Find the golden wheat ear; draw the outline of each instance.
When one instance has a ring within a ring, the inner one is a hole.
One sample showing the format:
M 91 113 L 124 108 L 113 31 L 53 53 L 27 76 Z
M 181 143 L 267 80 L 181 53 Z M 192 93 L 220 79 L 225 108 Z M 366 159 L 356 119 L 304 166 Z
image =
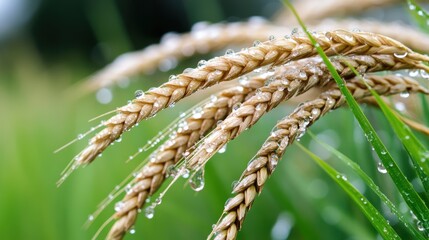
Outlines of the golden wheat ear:
M 177 163 L 181 159 L 192 155 L 194 149 L 201 137 L 214 127 L 220 124 L 225 118 L 229 119 L 242 111 L 241 108 L 248 105 L 255 106 L 254 101 L 258 100 L 258 104 L 267 104 L 266 110 L 272 109 L 281 102 L 286 100 L 297 94 L 304 92 L 316 85 L 323 85 L 329 82 L 331 76 L 325 65 L 319 57 L 315 57 L 292 62 L 288 64 L 274 68 L 271 72 L 247 78 L 241 78 L 237 86 L 223 91 L 210 102 L 202 108 L 198 114 L 191 116 L 175 135 L 150 156 L 152 160 L 140 170 L 136 172 L 136 177 L 130 184 L 128 193 L 122 200 L 123 206 L 128 206 L 123 208 L 115 214 L 116 221 L 109 234 L 114 239 L 125 234 L 134 223 L 136 218 L 131 212 L 138 212 L 145 204 L 145 200 L 157 190 L 167 177 L 169 167 Z M 415 67 L 414 60 L 399 59 L 391 55 L 356 55 L 346 58 L 337 58 L 332 60 L 338 72 L 345 77 L 353 74 L 347 66 L 345 60 L 363 73 L 385 70 L 395 70 Z M 270 94 L 269 98 L 264 97 L 260 99 L 265 93 Z M 242 122 L 248 123 L 250 122 L 242 119 Z M 253 118 L 255 122 L 258 120 Z
M 234 185 L 233 192 L 235 196 L 226 201 L 222 215 L 209 237 L 210 239 L 214 235 L 216 240 L 227 239 L 235 239 L 243 224 L 246 215 L 250 209 L 257 195 L 261 193 L 264 185 L 275 169 L 279 161 L 282 157 L 287 147 L 305 134 L 306 130 L 322 116 L 330 111 L 343 105 L 344 101 L 344 97 L 335 85 L 332 89 L 323 93 L 317 98 L 311 101 L 304 103 L 298 107 L 288 116 L 276 124 L 275 128 L 261 148 L 250 162 L 237 183 Z M 406 91 L 413 93 L 417 92 L 428 93 L 417 82 L 409 78 L 389 75 L 385 76 L 367 76 L 366 79 L 370 86 L 380 94 L 385 96 Z M 353 95 L 357 100 L 362 100 L 371 95 L 369 91 L 359 78 L 350 79 L 346 84 Z

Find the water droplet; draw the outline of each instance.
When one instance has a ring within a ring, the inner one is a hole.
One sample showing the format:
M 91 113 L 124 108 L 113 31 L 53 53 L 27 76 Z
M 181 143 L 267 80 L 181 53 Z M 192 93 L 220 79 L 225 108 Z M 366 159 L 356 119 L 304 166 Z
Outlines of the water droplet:
M 135 228 L 133 226 L 129 231 L 130 234 L 135 234 L 136 232 Z
M 416 13 L 420 16 L 424 16 L 424 14 L 422 10 L 420 10 Z
M 179 78 L 175 75 L 170 75 L 169 77 L 169 81 L 177 80 Z
M 425 229 L 423 223 L 421 221 L 417 221 L 417 223 L 416 224 L 419 231 L 424 231 Z
M 120 137 L 116 139 L 115 142 L 119 142 L 118 143 L 122 141 L 122 138 Z
M 121 202 L 117 202 L 114 207 L 114 210 L 117 212 L 121 211 L 125 204 L 123 203 L 125 202 L 119 201 Z
M 207 62 L 206 60 L 201 60 L 199 61 L 197 66 L 200 68 L 205 66 Z
M 93 215 L 89 215 L 88 220 L 89 221 L 93 221 L 94 220 L 94 216 Z
M 129 194 L 133 192 L 131 184 L 127 184 L 124 189 L 127 195 L 128 194 Z
M 365 198 L 361 197 L 363 198 L 360 199 L 365 206 L 367 204 L 367 200 L 366 202 Z
M 314 108 L 311 110 L 312 118 L 315 118 L 319 116 L 321 112 L 320 109 L 316 108 Z
M 295 37 L 299 36 L 298 32 L 298 28 L 293 28 L 291 32 L 291 37 Z
M 145 214 L 146 218 L 151 219 L 154 217 L 154 207 L 152 206 L 150 206 L 145 209 Z
M 262 43 L 258 40 L 257 40 L 253 42 L 253 46 L 256 47 L 260 45 Z
M 226 151 L 227 145 L 222 146 L 219 150 L 218 153 L 222 154 L 223 153 Z
M 78 141 L 79 140 L 83 139 L 84 135 L 85 134 L 78 134 L 77 137 Z
M 166 172 L 168 177 L 170 177 L 170 176 L 174 178 L 177 174 L 178 173 L 176 168 L 175 165 L 170 165 L 169 167 L 168 165 Z
M 189 169 L 184 168 L 181 172 L 181 176 L 186 179 L 189 178 L 190 173 Z
M 300 71 L 298 77 L 302 79 L 306 79 L 307 78 L 307 74 L 303 71 Z
M 387 173 L 387 170 L 381 162 L 380 161 L 377 165 L 377 169 L 380 173 L 384 174 Z
M 416 6 L 412 4 L 409 4 L 409 9 L 411 10 L 415 10 L 416 8 Z
M 240 108 L 241 104 L 242 103 L 239 103 L 235 104 L 232 108 L 233 111 L 235 111 Z
M 273 168 L 275 168 L 277 166 L 279 158 L 277 154 L 273 153 L 270 155 L 270 163 Z
M 234 50 L 230 49 L 227 49 L 225 53 L 225 55 L 230 56 L 234 54 Z
M 196 172 L 195 172 L 189 181 L 190 187 L 195 191 L 201 191 L 204 187 L 205 183 L 204 176 L 204 169 L 201 169 Z
M 135 96 L 135 98 L 139 98 L 143 96 L 144 96 L 144 91 L 142 90 L 136 90 L 134 94 Z
M 162 203 L 162 197 L 161 196 L 159 197 L 154 200 L 154 204 L 159 205 Z
M 268 41 L 271 41 L 275 40 L 275 36 L 274 35 L 270 35 L 268 39 L 270 40 Z
M 420 70 L 420 74 L 422 78 L 423 77 L 425 79 L 429 79 L 429 73 L 424 70 Z
M 400 93 L 400 97 L 404 98 L 408 98 L 410 95 L 411 94 L 407 91 L 404 91 Z
M 402 53 L 394 53 L 394 56 L 397 58 L 405 58 L 408 54 L 408 52 L 404 52 Z

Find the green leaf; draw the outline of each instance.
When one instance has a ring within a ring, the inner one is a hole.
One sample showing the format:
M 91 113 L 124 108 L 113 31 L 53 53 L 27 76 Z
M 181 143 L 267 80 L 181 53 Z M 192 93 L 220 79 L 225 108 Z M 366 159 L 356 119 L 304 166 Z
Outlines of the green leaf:
M 408 5 L 408 9 L 411 15 L 419 27 L 421 29 L 427 33 L 429 33 L 429 14 L 422 8 L 413 0 L 407 0 Z
M 284 2 L 291 10 L 323 60 L 345 98 L 346 101 L 365 134 L 366 138 L 371 144 L 401 194 L 408 206 L 413 212 L 424 227 L 425 229 L 429 229 L 429 210 L 421 198 L 401 171 L 385 146 L 381 141 L 379 137 L 348 89 L 343 79 L 339 75 L 330 61 L 322 49 L 308 30 L 292 5 L 288 0 L 284 0 Z
M 429 192 L 429 152 L 421 142 L 417 138 L 406 124 L 402 122 L 395 112 L 386 104 L 376 91 L 372 89 L 353 66 L 346 61 L 345 62 L 346 64 L 354 73 L 357 76 L 364 82 L 366 86 L 370 91 L 386 117 L 394 131 L 406 149 L 412 160 L 415 169 L 419 177 L 422 182 L 426 192 Z
M 302 145 L 298 143 L 296 144 L 306 153 L 340 186 L 352 199 L 360 208 L 370 222 L 383 238 L 384 239 L 401 239 L 389 224 L 387 221 L 371 203 L 348 181 L 346 176 L 341 174 L 324 161 Z
M 422 234 L 422 233 L 415 228 L 411 227 L 413 225 L 406 221 L 406 218 L 396 207 L 387 197 L 387 196 L 382 193 L 379 188 L 369 176 L 361 169 L 359 165 L 342 153 L 337 150 L 331 146 L 321 141 L 312 133 L 308 131 L 308 133 L 317 143 L 321 145 L 354 171 L 371 189 L 386 205 L 390 210 L 400 221 L 404 223 L 404 225 L 409 232 L 415 237 L 422 240 L 426 239 Z

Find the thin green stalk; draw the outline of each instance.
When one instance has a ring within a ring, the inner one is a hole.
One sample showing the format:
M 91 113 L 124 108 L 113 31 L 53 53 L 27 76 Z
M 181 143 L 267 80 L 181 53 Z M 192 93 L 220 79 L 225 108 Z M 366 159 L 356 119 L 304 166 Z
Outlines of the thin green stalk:
M 421 222 L 425 229 L 429 229 L 429 210 L 421 198 L 399 168 L 389 152 L 360 108 L 358 104 L 346 86 L 345 81 L 341 78 L 323 50 L 308 30 L 292 5 L 288 0 L 284 0 L 284 2 L 291 10 L 323 60 L 338 86 L 351 110 L 358 121 L 367 139 L 371 144 L 394 182 L 404 200 L 420 222 Z
M 354 171 L 371 189 L 386 205 L 390 210 L 400 221 L 404 223 L 404 225 L 409 232 L 417 239 L 423 240 L 426 239 L 422 234 L 422 233 L 415 228 L 408 222 L 407 222 L 405 217 L 387 197 L 386 195 L 381 192 L 379 188 L 374 182 L 360 167 L 356 162 L 352 160 L 342 153 L 331 146 L 319 140 L 313 133 L 309 131 L 308 133 L 317 143 L 321 145 Z
M 298 142 L 296 144 L 307 154 L 313 159 L 315 163 L 319 165 L 352 199 L 360 208 L 370 222 L 383 238 L 384 239 L 401 239 L 387 221 L 371 203 L 348 181 L 346 176 L 341 174 L 338 172 L 328 164 Z

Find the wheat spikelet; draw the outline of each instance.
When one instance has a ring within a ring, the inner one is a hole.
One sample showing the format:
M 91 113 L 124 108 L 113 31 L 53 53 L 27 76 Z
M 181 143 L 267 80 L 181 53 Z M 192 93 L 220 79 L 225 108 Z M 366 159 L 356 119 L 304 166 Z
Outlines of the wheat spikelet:
M 278 123 L 264 144 L 245 170 L 233 190 L 235 196 L 229 199 L 225 205 L 223 215 L 213 230 L 216 240 L 227 239 L 231 240 L 236 238 L 237 232 L 241 229 L 245 216 L 251 207 L 256 196 L 261 193 L 263 187 L 267 179 L 273 172 L 286 149 L 292 142 L 303 135 L 308 127 L 310 126 L 322 116 L 331 110 L 340 107 L 345 101 L 343 96 L 336 86 L 331 90 L 326 91 L 314 100 L 304 103 L 293 112 Z M 368 76 L 366 80 L 373 89 L 377 91 L 380 95 L 387 95 L 396 94 L 404 91 L 429 93 L 416 82 L 412 78 L 393 76 Z M 355 78 L 345 83 L 355 98 L 359 100 L 371 95 L 369 91 L 359 78 Z
M 275 39 L 237 53 L 215 58 L 207 62 L 204 66 L 184 72 L 168 82 L 135 99 L 129 104 L 118 109 L 117 114 L 102 124 L 106 127 L 89 140 L 89 144 L 75 159 L 72 169 L 79 165 L 92 162 L 96 157 L 125 131 L 129 129 L 142 120 L 155 115 L 159 111 L 200 89 L 205 88 L 219 82 L 231 80 L 264 66 L 270 65 L 274 66 L 316 55 L 316 51 L 307 37 L 294 36 L 290 39 Z M 356 33 L 339 30 L 315 35 L 318 43 L 329 56 L 340 54 L 346 55 L 363 54 L 403 54 L 400 58 L 407 59 L 422 68 L 428 68 L 417 61 L 427 61 L 429 57 L 415 53 L 397 41 L 381 35 L 361 32 Z
M 114 215 L 118 220 L 112 228 L 109 234 L 110 239 L 119 239 L 134 223 L 137 210 L 142 207 L 147 197 L 153 194 L 164 181 L 168 167 L 174 164 L 183 157 L 189 155 L 189 149 L 219 121 L 224 119 L 234 108 L 239 112 L 239 104 L 255 94 L 255 90 L 263 92 L 267 91 L 271 93 L 270 108 L 298 93 L 306 90 L 315 85 L 322 85 L 330 80 L 330 74 L 325 65 L 318 56 L 317 57 L 297 61 L 278 67 L 270 74 L 265 73 L 245 81 L 240 81 L 243 85 L 225 90 L 218 95 L 214 101 L 203 107 L 197 118 L 191 117 L 186 120 L 186 130 L 180 131 L 156 152 L 152 156 L 153 160 L 144 167 L 133 181 L 134 185 L 122 201 L 127 208 L 123 208 Z M 372 72 L 384 70 L 394 70 L 414 67 L 411 63 L 402 62 L 390 55 L 381 55 L 363 56 L 358 55 L 348 57 L 347 61 L 362 72 Z M 348 76 L 352 74 L 346 65 L 343 59 L 337 59 L 332 61 L 339 72 L 344 76 Z M 292 92 L 286 89 L 290 86 L 296 86 Z M 285 92 L 282 95 L 276 91 Z M 268 86 L 263 87 L 264 83 Z

